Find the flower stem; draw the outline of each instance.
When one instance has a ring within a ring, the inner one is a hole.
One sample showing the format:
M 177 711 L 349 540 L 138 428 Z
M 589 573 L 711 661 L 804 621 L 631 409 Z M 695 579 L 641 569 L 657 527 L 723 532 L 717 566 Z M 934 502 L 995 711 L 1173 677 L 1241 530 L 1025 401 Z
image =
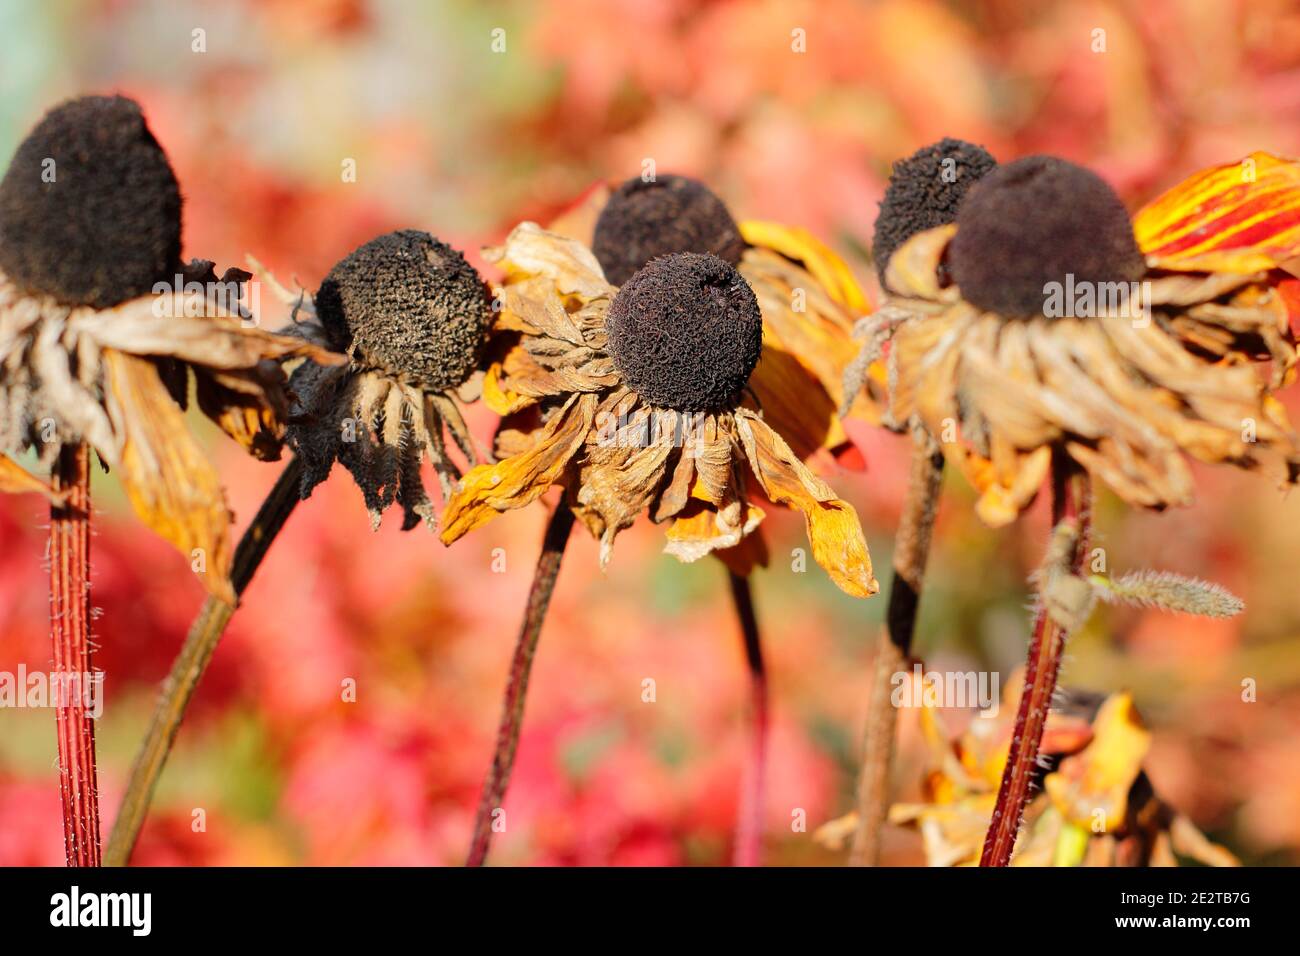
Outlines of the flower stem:
M 1004 867 L 1009 865 L 1027 802 L 1030 783 L 1036 769 L 1040 745 L 1056 685 L 1065 639 L 1065 631 L 1045 612 L 1041 598 L 1028 653 L 1025 676 L 1009 753 L 980 861 L 983 867 Z M 1079 522 L 1079 532 L 1071 564 L 1074 572 L 1078 574 L 1086 553 L 1090 520 L 1090 492 L 1087 475 L 1078 471 L 1063 451 L 1054 449 L 1052 464 L 1052 528 L 1067 519 Z
M 504 800 L 515 758 L 522 726 L 528 681 L 540 634 L 557 578 L 562 558 L 574 521 L 573 512 L 562 500 L 557 506 L 548 524 L 516 645 L 504 696 L 502 712 L 493 759 L 483 787 L 477 811 L 467 866 L 482 866 L 485 862 L 494 829 L 495 815 Z
M 61 448 L 52 476 L 53 488 L 68 492 L 64 504 L 52 506 L 49 543 L 51 636 L 54 674 L 63 676 L 62 693 L 56 704 L 57 739 L 66 862 L 68 866 L 100 866 L 101 855 L 94 722 L 87 708 L 89 694 L 100 691 L 96 677 L 91 687 L 84 685 L 92 669 L 92 650 L 89 637 L 90 488 L 89 483 L 89 448 L 84 442 Z
M 750 704 L 751 738 L 743 777 L 733 862 L 737 867 L 752 867 L 761 865 L 762 840 L 769 728 L 769 702 L 767 678 L 751 588 L 747 578 L 728 571 L 731 590 L 741 628 L 750 686 Z
M 883 829 L 889 803 L 889 782 L 893 755 L 897 713 L 890 696 L 894 675 L 906 669 L 915 629 L 923 580 L 941 488 L 944 459 L 921 432 L 916 432 L 908 487 L 896 537 L 893 558 L 894 573 L 886 613 L 886 627 L 880 636 L 868 709 L 862 764 L 858 784 L 858 821 L 849 863 L 855 866 L 876 866 L 879 860 Z
M 188 635 L 164 683 L 144 739 L 136 755 L 105 853 L 106 866 L 126 866 L 137 841 L 157 784 L 193 694 L 236 607 L 210 595 L 189 629 Z M 242 594 L 299 500 L 301 465 L 296 457 L 288 463 L 238 544 L 233 559 L 231 577 L 236 595 Z

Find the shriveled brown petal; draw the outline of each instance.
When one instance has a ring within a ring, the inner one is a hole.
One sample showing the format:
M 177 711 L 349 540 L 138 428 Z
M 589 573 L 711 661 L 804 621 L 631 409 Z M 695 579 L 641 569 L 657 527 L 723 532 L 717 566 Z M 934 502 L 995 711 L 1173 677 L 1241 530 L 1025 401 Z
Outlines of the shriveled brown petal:
M 288 410 L 287 402 L 284 396 L 284 373 L 277 364 L 261 363 L 258 367 L 245 371 L 221 371 L 195 367 L 196 398 L 203 413 L 253 456 L 264 461 L 274 461 L 280 458 Z
M 148 296 L 131 300 L 111 309 L 100 311 L 77 309 L 68 318 L 69 329 L 76 334 L 89 336 L 102 347 L 138 355 L 168 356 L 178 358 L 191 364 L 226 370 L 246 369 L 255 366 L 260 360 L 306 357 L 323 365 L 343 364 L 347 359 L 304 339 L 273 334 L 256 327 L 245 327 L 241 320 L 224 316 L 188 316 L 183 314 L 183 305 L 176 305 L 178 315 L 157 314 L 154 306 L 168 298 Z
M 830 487 L 802 464 L 782 438 L 753 413 L 741 408 L 734 414 L 735 427 L 753 472 L 766 494 L 774 503 L 792 506 L 803 513 L 814 557 L 841 589 L 854 596 L 868 597 L 878 590 L 864 536 L 855 511 L 848 503 L 836 497 Z
M 736 551 L 746 537 L 756 530 L 764 517 L 763 510 L 733 497 L 721 508 L 693 498 L 686 509 L 673 520 L 666 533 L 667 542 L 664 551 L 684 562 L 692 562 L 712 553 L 723 555 L 730 551 Z
M 593 425 L 597 403 L 596 395 L 585 394 L 572 397 L 546 424 L 536 442 L 530 449 L 492 465 L 481 465 L 473 469 L 464 477 L 461 486 L 446 504 L 441 539 L 447 545 L 504 511 L 525 506 L 544 494 L 563 474 L 570 461 L 581 449 Z
M 105 399 L 117 433 L 124 439 L 117 470 L 131 503 L 142 520 L 176 547 L 194 566 L 203 568 L 199 576 L 210 593 L 232 605 L 236 599 L 229 575 L 232 556 L 229 531 L 230 515 L 217 473 L 204 456 L 185 425 L 183 414 L 171 399 L 152 361 L 106 347 L 103 351 Z
M 939 268 L 948 244 L 958 230 L 954 223 L 919 233 L 909 239 L 892 254 L 886 269 L 885 284 L 889 291 L 905 298 L 914 298 L 936 302 L 955 302 L 960 298 L 956 287 L 941 288 L 939 284 Z
M 598 261 L 586 246 L 572 239 L 545 231 L 534 222 L 524 222 L 514 228 L 502 247 L 484 250 L 484 259 L 499 264 L 508 272 L 547 276 L 563 295 L 578 295 L 584 298 L 612 297 L 615 290 L 606 281 Z
M 677 423 L 677 414 L 642 407 L 633 414 L 626 425 L 613 434 L 604 444 L 588 445 L 579 470 L 574 510 L 591 530 L 599 529 L 601 568 L 608 564 L 614 540 L 618 532 L 629 526 L 649 507 L 665 481 L 668 461 L 674 449 L 674 433 Z

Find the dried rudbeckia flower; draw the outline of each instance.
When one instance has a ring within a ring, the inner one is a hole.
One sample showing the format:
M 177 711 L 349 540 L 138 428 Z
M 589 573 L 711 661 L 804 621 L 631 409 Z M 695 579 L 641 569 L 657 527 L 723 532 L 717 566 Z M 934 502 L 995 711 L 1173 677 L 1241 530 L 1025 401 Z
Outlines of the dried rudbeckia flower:
M 889 787 L 897 714 L 891 698 L 896 675 L 905 669 L 911 650 L 942 480 L 943 458 L 934 441 L 921 428 L 912 428 L 913 447 L 910 475 L 896 535 L 884 630 L 878 641 L 859 775 L 854 836 L 850 861 L 853 865 L 877 865 L 880 853 L 882 833 L 889 805 Z M 953 222 L 969 188 L 998 164 L 981 146 L 946 137 L 895 163 L 875 224 L 873 252 L 883 287 L 890 254 L 917 233 Z M 851 397 L 872 384 L 867 374 L 879 368 L 876 354 L 889 329 L 888 308 L 858 321 L 854 336 L 867 342 L 860 355 L 845 366 L 845 394 Z M 881 422 L 895 428 L 907 428 L 887 417 Z
M 595 257 L 581 243 L 524 223 L 493 256 L 508 274 L 490 348 L 483 398 L 506 417 L 496 442 L 503 461 L 471 471 L 447 507 L 443 540 L 449 543 L 503 511 L 526 505 L 557 484 L 567 491 L 553 518 L 515 656 L 497 753 L 480 804 L 469 862 L 482 863 L 491 836 L 490 816 L 505 792 L 522 713 L 528 669 L 573 513 L 601 540 L 602 566 L 609 558 L 615 536 L 643 511 L 669 526 L 667 551 L 688 562 L 713 552 L 726 560 L 757 527 L 763 513 L 747 499 L 751 475 L 771 500 L 798 508 L 805 513 L 815 556 L 844 590 L 864 597 L 876 588 L 856 514 L 813 474 L 760 416 L 744 404 L 756 363 L 762 367 L 764 322 L 752 290 L 728 263 L 710 254 L 682 253 L 654 259 L 617 291 L 607 283 Z M 742 621 L 761 725 L 761 656 L 749 590 L 731 560 L 733 593 Z M 750 862 L 740 846 L 758 846 L 742 834 L 737 859 Z
M 309 319 L 297 326 L 299 333 L 349 356 L 346 366 L 328 367 L 305 362 L 292 374 L 290 386 L 296 398 L 287 439 L 302 461 L 301 495 L 305 500 L 339 460 L 352 474 L 363 493 L 373 528 L 378 528 L 383 510 L 396 501 L 404 511 L 404 531 L 422 522 L 435 529 L 436 517 L 420 476 L 422 455 L 429 455 L 446 497 L 460 472 L 445 450 L 444 429 L 472 466 L 479 458 L 457 403 L 457 394 L 476 371 L 490 317 L 490 300 L 482 280 L 461 253 L 420 230 L 401 230 L 372 239 L 339 262 L 324 280 L 313 302 L 301 304 Z
M 976 510 L 991 526 L 1006 524 L 1030 503 L 1046 476 L 1053 444 L 1109 485 L 1129 504 L 1159 508 L 1192 500 L 1192 478 L 1183 453 L 1204 461 L 1267 467 L 1282 480 L 1293 481 L 1299 457 L 1292 428 L 1247 363 L 1215 362 L 1186 345 L 1182 325 L 1214 326 L 1216 316 L 1271 342 L 1282 368 L 1294 364 L 1294 347 L 1277 333 L 1285 305 L 1269 289 L 1262 273 L 1209 272 L 1202 276 L 1146 270 L 1119 200 L 1096 176 L 1059 159 L 1032 157 L 1001 167 L 973 189 L 956 224 L 920 233 L 902 246 L 889 263 L 894 326 L 890 353 L 891 411 L 899 422 L 916 418 L 975 484 L 981 496 Z M 943 285 L 938 268 L 946 255 L 956 284 Z M 963 232 L 980 236 L 980 242 L 964 243 Z M 1077 264 L 1061 254 L 1068 248 L 1078 256 Z
M 373 528 L 378 528 L 383 510 L 396 501 L 405 511 L 404 530 L 423 521 L 432 529 L 437 522 L 421 477 L 421 459 L 427 452 L 447 494 L 460 471 L 445 451 L 444 428 L 473 465 L 478 457 L 455 400 L 477 368 L 490 312 L 485 288 L 474 268 L 455 250 L 422 231 L 404 230 L 385 234 L 359 247 L 332 268 L 314 298 L 296 296 L 269 280 L 283 299 L 294 306 L 295 325 L 287 331 L 347 356 L 340 365 L 305 360 L 294 371 L 289 382 L 294 398 L 287 438 L 295 453 L 238 545 L 233 576 L 236 592 L 241 594 L 293 510 L 329 474 L 336 459 L 350 471 L 363 492 Z M 152 794 L 190 698 L 235 608 L 209 600 L 195 620 L 163 690 L 144 741 L 136 757 L 105 857 L 111 865 L 126 865 L 139 835 Z
M 200 408 L 261 458 L 278 456 L 285 400 L 277 358 L 312 353 L 329 362 L 326 351 L 256 330 L 238 302 L 245 274 L 234 271 L 218 281 L 209 263 L 180 264 L 180 192 L 166 155 L 150 131 L 136 102 L 120 97 L 86 97 L 62 104 L 46 115 L 21 144 L 0 185 L 0 491 L 43 491 L 51 500 L 51 626 L 56 671 L 91 674 L 89 634 L 89 450 L 119 475 L 137 513 L 184 554 L 212 594 L 231 602 L 229 515 L 217 474 L 188 433 L 182 412 L 193 371 Z M 66 858 L 70 865 L 98 865 L 100 855 L 93 726 L 82 701 L 57 708 Z M 22 469 L 12 458 L 32 450 L 51 474 L 50 484 Z
M 667 526 L 668 552 L 687 562 L 738 543 L 763 517 L 747 494 L 750 479 L 772 500 L 803 512 L 816 559 L 846 593 L 866 597 L 877 589 L 855 511 L 803 465 L 761 416 L 741 402 L 757 354 L 762 321 L 751 289 L 718 257 L 687 254 L 655 260 L 616 297 L 591 254 L 579 244 L 524 223 L 493 256 L 509 273 L 496 333 L 514 343 L 486 379 L 483 391 L 514 410 L 538 404 L 545 422 L 540 429 L 504 438 L 519 447 L 501 462 L 472 470 L 447 505 L 442 539 L 448 544 L 504 511 L 528 505 L 555 484 L 562 485 L 577 516 L 601 542 L 601 564 L 609 560 L 615 536 L 644 511 Z M 720 365 L 707 368 L 700 356 L 711 355 Z M 653 396 L 641 395 L 633 381 Z
M 900 245 L 887 266 L 889 353 L 891 411 L 896 421 L 915 423 L 971 478 L 982 494 L 976 510 L 989 525 L 1011 522 L 1030 502 L 1051 470 L 1053 539 L 1039 584 L 1042 600 L 1036 621 L 1017 727 L 983 856 L 987 865 L 1007 865 L 1014 845 L 1065 639 L 1086 617 L 1092 597 L 1081 571 L 1089 536 L 1089 474 L 1101 479 L 1130 504 L 1158 508 L 1190 501 L 1193 486 L 1184 453 L 1205 461 L 1268 468 L 1282 481 L 1294 481 L 1300 460 L 1295 434 L 1244 353 L 1263 349 L 1274 361 L 1274 384 L 1288 375 L 1295 362 L 1295 347 L 1286 334 L 1287 307 L 1265 270 L 1295 253 L 1260 248 L 1278 237 L 1275 225 L 1236 237 L 1234 257 L 1215 261 L 1145 258 L 1119 198 L 1098 177 L 1072 164 L 1049 157 L 1031 157 L 994 169 L 972 188 L 960 206 L 956 223 L 920 233 Z M 1204 217 L 1207 205 L 1221 213 L 1226 191 L 1198 190 L 1195 212 L 1179 206 L 1183 218 Z M 1293 202 L 1300 191 L 1292 189 L 1291 200 L 1259 192 L 1255 206 Z M 1201 232 L 1197 237 L 1212 247 L 1217 240 Z
M 857 353 L 851 334 L 853 318 L 867 303 L 846 265 L 806 231 L 766 222 L 747 222 L 737 225 L 722 200 L 701 183 L 677 175 L 653 181 L 630 179 L 613 192 L 601 184 L 551 227 L 591 245 L 606 277 L 622 285 L 652 260 L 676 253 L 713 253 L 735 266 L 754 291 L 762 314 L 761 359 L 745 387 L 775 431 L 787 439 L 799 459 L 848 448 L 847 438 L 835 411 L 841 401 L 842 367 Z M 730 588 L 742 633 L 750 685 L 752 738 L 745 766 L 733 859 L 740 866 L 759 865 L 761 854 L 768 720 L 767 677 L 748 571 L 767 562 L 767 550 L 759 533 L 745 536 L 738 545 L 713 552 L 728 566 Z M 515 414 L 507 407 L 505 432 L 539 426 L 536 406 Z M 873 411 L 864 397 L 854 403 L 856 411 Z M 506 726 L 500 740 L 510 740 L 517 727 Z M 702 388 L 714 385 L 707 375 L 698 380 Z M 646 361 L 633 354 L 628 361 L 638 365 Z
M 228 516 L 218 478 L 184 425 L 182 412 L 192 371 L 200 408 L 251 452 L 263 458 L 277 458 L 286 408 L 282 374 L 273 360 L 309 353 L 330 362 L 327 351 L 258 330 L 238 301 L 246 274 L 234 269 L 218 280 L 209 262 L 179 262 L 179 198 L 167 158 L 148 129 L 137 103 L 121 97 L 84 97 L 53 109 L 22 143 L 0 187 L 0 397 L 0 456 L 16 456 L 35 448 L 41 465 L 52 465 L 61 449 L 88 442 L 105 465 L 118 473 L 140 517 L 189 557 L 199 548 L 206 557 L 205 586 L 230 599 Z M 1 457 L 7 473 L 17 467 Z

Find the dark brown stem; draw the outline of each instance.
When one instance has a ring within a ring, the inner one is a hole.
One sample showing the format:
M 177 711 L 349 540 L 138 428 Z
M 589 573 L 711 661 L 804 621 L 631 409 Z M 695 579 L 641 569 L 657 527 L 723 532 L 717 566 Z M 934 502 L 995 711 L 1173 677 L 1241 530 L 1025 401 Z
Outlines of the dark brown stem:
M 1057 680 L 1066 633 L 1044 610 L 1041 598 L 1028 653 L 1024 682 L 1008 756 L 980 862 L 981 867 L 1004 867 L 1009 865 L 1029 795 L 1029 788 L 1036 769 L 1039 751 Z M 1054 448 L 1052 464 L 1052 528 L 1066 519 L 1079 522 L 1079 532 L 1071 565 L 1074 572 L 1079 572 L 1087 547 L 1090 516 L 1090 496 L 1087 476 L 1077 470 L 1064 451 Z
M 876 866 L 879 860 L 883 830 L 889 803 L 889 788 L 897 715 L 890 696 L 895 675 L 905 669 L 910 655 L 922 587 L 942 483 L 943 457 L 922 433 L 915 432 L 909 484 L 896 537 L 893 558 L 894 573 L 886 613 L 886 627 L 879 639 L 868 709 L 862 763 L 858 784 L 858 821 L 849 863 L 855 866 Z
M 511 664 L 493 758 L 480 797 L 467 864 L 480 867 L 485 863 L 496 820 L 508 787 L 522 728 L 528 682 L 540 634 L 557 578 L 562 558 L 574 521 L 573 511 L 561 500 L 548 524 Z
M 742 633 L 750 691 L 750 740 L 742 783 L 733 864 L 740 867 L 761 866 L 762 841 L 769 729 L 770 724 L 768 686 L 761 642 L 750 584 L 747 578 L 729 571 L 730 586 Z
M 66 861 L 68 866 L 100 866 L 101 855 L 94 725 L 92 696 L 101 690 L 97 677 L 92 677 L 92 650 L 89 637 L 90 488 L 89 483 L 89 449 L 83 442 L 61 448 L 52 476 L 53 488 L 68 492 L 63 504 L 52 506 L 49 546 L 51 639 L 53 648 L 53 674 L 61 691 L 55 702 L 60 785 Z
M 105 852 L 106 866 L 126 866 L 135 847 L 159 779 L 194 692 L 236 607 L 209 595 L 193 624 L 163 686 L 145 737 L 137 753 Z M 231 574 L 235 594 L 241 596 L 299 500 L 301 465 L 296 458 L 289 462 L 236 547 Z

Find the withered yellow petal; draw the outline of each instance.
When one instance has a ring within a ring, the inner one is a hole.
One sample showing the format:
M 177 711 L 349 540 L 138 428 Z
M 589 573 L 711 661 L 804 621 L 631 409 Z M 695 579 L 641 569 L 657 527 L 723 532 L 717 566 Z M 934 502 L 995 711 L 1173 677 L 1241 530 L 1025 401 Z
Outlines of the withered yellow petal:
M 572 397 L 545 425 L 535 443 L 527 450 L 491 465 L 480 465 L 470 470 L 444 508 L 441 540 L 448 545 L 505 511 L 526 506 L 546 492 L 561 476 L 572 458 L 580 449 L 591 429 L 598 398 L 590 393 Z
M 67 496 L 29 472 L 4 454 L 0 454 L 0 493 L 13 494 L 38 493 L 44 496 L 53 503 L 60 503 Z
M 841 590 L 856 597 L 868 597 L 878 591 L 865 539 L 855 510 L 850 504 L 836 497 L 828 485 L 803 465 L 780 436 L 754 414 L 743 409 L 735 415 L 736 426 L 752 470 L 767 495 L 774 503 L 787 505 L 802 511 L 814 557 Z
M 106 398 L 116 430 L 124 438 L 118 471 L 131 503 L 140 518 L 192 562 L 205 586 L 214 596 L 233 604 L 236 599 L 229 575 L 232 557 L 229 531 L 230 515 L 217 474 L 187 430 L 183 414 L 168 393 L 152 361 L 107 348 L 103 352 Z
M 742 237 L 750 245 L 765 247 L 800 262 L 818 281 L 831 297 L 854 312 L 863 313 L 869 308 L 870 303 L 846 263 L 832 250 L 804 228 L 787 226 L 767 221 L 748 220 L 738 224 Z

